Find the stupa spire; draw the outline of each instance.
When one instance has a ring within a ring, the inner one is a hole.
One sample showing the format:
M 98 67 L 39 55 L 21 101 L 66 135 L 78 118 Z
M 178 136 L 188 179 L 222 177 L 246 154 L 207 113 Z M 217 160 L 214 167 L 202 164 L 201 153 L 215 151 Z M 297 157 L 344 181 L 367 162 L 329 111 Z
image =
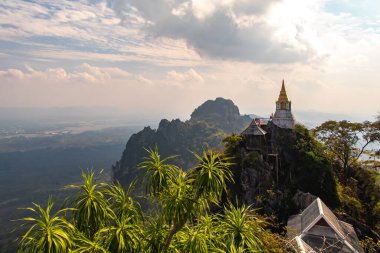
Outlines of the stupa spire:
M 278 100 L 280 102 L 288 102 L 288 99 L 285 87 L 284 80 L 282 81 L 282 85 L 280 93 Z
M 276 125 L 281 128 L 290 129 L 294 129 L 294 118 L 291 112 L 291 101 L 288 100 L 287 94 L 286 92 L 284 80 L 283 79 L 281 89 L 278 100 L 276 103 L 276 111 L 273 117 L 272 118 L 272 122 Z

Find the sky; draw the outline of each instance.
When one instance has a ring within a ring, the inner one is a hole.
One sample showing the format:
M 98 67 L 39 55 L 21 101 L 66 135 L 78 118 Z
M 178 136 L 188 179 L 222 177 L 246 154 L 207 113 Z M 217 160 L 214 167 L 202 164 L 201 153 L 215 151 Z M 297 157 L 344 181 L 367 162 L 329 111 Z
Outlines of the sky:
M 129 112 L 173 118 L 187 118 L 194 108 L 206 100 L 221 97 L 232 99 L 243 113 L 253 113 L 267 116 L 274 111 L 283 78 L 294 111 L 303 112 L 342 114 L 354 117 L 372 119 L 380 110 L 380 1 L 376 0 L 149 0 L 126 0 L 34 1 L 6 0 L 0 2 L 0 107 L 106 107 Z

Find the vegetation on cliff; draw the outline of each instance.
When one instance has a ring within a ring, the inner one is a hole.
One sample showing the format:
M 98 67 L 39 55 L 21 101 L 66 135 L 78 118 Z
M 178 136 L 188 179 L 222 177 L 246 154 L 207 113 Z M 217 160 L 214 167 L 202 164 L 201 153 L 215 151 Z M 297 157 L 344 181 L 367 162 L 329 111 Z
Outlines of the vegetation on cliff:
M 322 124 L 314 130 L 317 138 L 323 142 L 323 149 L 324 155 L 328 158 L 334 169 L 334 172 L 337 178 L 337 185 L 338 193 L 341 205 L 340 206 L 341 215 L 349 222 L 353 224 L 360 231 L 362 235 L 367 235 L 375 238 L 380 239 L 380 178 L 379 174 L 380 162 L 380 158 L 378 148 L 375 144 L 379 145 L 380 141 L 380 115 L 375 122 L 354 123 L 347 121 L 328 121 Z
M 170 121 L 163 119 L 156 130 L 146 127 L 141 131 L 131 136 L 127 143 L 120 160 L 113 167 L 114 178 L 122 183 L 122 185 L 127 185 L 131 183 L 133 179 L 141 177 L 142 173 L 136 168 L 145 155 L 145 148 L 159 148 L 161 155 L 165 156 L 169 156 L 174 154 L 179 156 L 171 161 L 177 165 L 185 168 L 192 167 L 197 162 L 191 152 L 201 152 L 203 147 L 208 147 L 212 149 L 220 149 L 223 147 L 222 140 L 229 134 L 233 132 L 239 133 L 250 123 L 251 119 L 247 116 L 240 115 L 238 107 L 230 100 L 220 98 L 207 101 L 195 109 L 188 121 L 183 122 L 178 119 Z
M 49 200 L 46 209 L 35 203 L 33 208 L 27 208 L 35 215 L 22 219 L 28 230 L 19 241 L 19 251 L 25 252 L 195 252 L 286 252 L 287 248 L 285 241 L 279 236 L 272 233 L 265 229 L 266 225 L 265 219 L 257 215 L 251 207 L 247 206 L 236 207 L 230 204 L 220 206 L 221 212 L 216 213 L 210 211 L 210 207 L 219 203 L 223 194 L 226 190 L 226 182 L 232 182 L 232 173 L 229 168 L 230 161 L 222 155 L 211 151 L 196 155 L 197 165 L 186 172 L 174 165 L 168 163 L 171 157 L 161 159 L 157 149 L 149 151 L 149 156 L 139 166 L 141 170 L 145 171 L 147 191 L 147 198 L 157 206 L 151 214 L 142 213 L 139 203 L 131 196 L 135 183 L 131 184 L 126 192 L 118 183 L 111 185 L 97 182 L 93 172 L 83 175 L 83 185 L 73 185 L 68 187 L 77 189 L 77 193 L 69 201 L 69 207 L 53 212 L 53 202 Z
M 240 203 L 245 203 L 252 204 L 255 208 L 259 208 L 262 214 L 273 217 L 282 226 L 286 225 L 288 216 L 299 212 L 299 210 L 306 207 L 299 203 L 293 199 L 297 192 L 309 193 L 322 199 L 331 207 L 336 207 L 340 206 L 336 180 L 332 166 L 328 159 L 323 154 L 322 144 L 317 141 L 306 128 L 300 125 L 296 125 L 295 132 L 291 131 L 278 129 L 279 133 L 276 136 L 274 143 L 277 153 L 276 157 L 270 156 L 266 158 L 256 151 L 245 150 L 244 137 L 233 135 L 228 137 L 224 140 L 226 148 L 225 152 L 227 156 L 235 157 L 233 166 L 234 176 L 234 183 L 230 185 L 230 194 L 229 198 L 231 201 L 237 198 Z M 277 169 L 275 165 L 276 161 L 273 159 L 277 159 Z
M 277 151 L 276 157 L 264 157 L 258 152 L 245 149 L 244 137 L 235 135 L 230 136 L 225 139 L 225 151 L 227 155 L 235 158 L 233 167 L 234 175 L 234 183 L 230 184 L 228 200 L 232 201 L 238 198 L 238 202 L 252 204 L 261 214 L 272 217 L 280 227 L 276 225 L 272 228 L 281 232 L 281 226 L 285 226 L 289 215 L 297 213 L 306 206 L 298 197 L 307 194 L 320 197 L 329 207 L 333 208 L 341 219 L 353 224 L 360 238 L 364 239 L 370 236 L 376 243 L 380 238 L 380 217 L 379 213 L 380 197 L 379 161 L 376 157 L 376 146 L 371 150 L 369 144 L 379 142 L 380 127 L 379 120 L 374 122 L 354 123 L 329 121 L 311 131 L 300 125 L 296 125 L 294 131 L 280 130 L 272 141 L 273 149 Z M 276 162 L 272 159 L 278 159 L 278 167 L 276 170 Z

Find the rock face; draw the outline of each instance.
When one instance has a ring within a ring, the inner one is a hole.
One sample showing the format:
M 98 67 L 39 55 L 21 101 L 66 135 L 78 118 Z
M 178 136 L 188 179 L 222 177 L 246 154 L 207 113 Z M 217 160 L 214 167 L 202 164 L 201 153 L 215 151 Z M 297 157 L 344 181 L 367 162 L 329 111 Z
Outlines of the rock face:
M 240 203 L 252 206 L 258 209 L 260 213 L 270 216 L 274 216 L 281 222 L 285 224 L 289 215 L 297 213 L 313 201 L 313 195 L 318 196 L 333 208 L 339 206 L 339 200 L 332 166 L 319 149 L 318 143 L 313 140 L 313 137 L 307 129 L 297 124 L 294 130 L 274 128 L 271 132 L 271 139 L 270 141 L 271 153 L 262 152 L 263 149 L 259 149 L 247 147 L 246 143 L 247 138 L 241 135 L 241 139 L 235 138 L 227 138 L 226 151 L 228 156 L 237 158 L 233 161 L 234 183 L 229 188 L 228 201 L 235 201 L 235 199 Z
M 240 134 L 242 130 L 242 126 L 247 126 L 251 122 L 251 118 L 247 115 L 241 116 L 238 108 L 231 100 L 227 100 L 219 97 L 214 100 L 209 100 L 207 101 L 197 108 L 194 111 L 191 115 L 191 121 L 204 121 L 213 126 L 221 129 L 227 133 L 236 133 Z
M 185 170 L 194 165 L 195 161 L 194 155 L 189 151 L 198 152 L 207 147 L 212 149 L 221 148 L 223 138 L 232 132 L 239 133 L 250 123 L 251 119 L 247 116 L 240 116 L 238 107 L 231 101 L 221 98 L 215 100 L 208 100 L 196 109 L 192 114 L 190 120 L 183 122 L 178 119 L 170 121 L 164 119 L 160 122 L 157 130 L 146 127 L 141 131 L 131 136 L 127 144 L 120 160 L 113 167 L 114 179 L 120 181 L 123 185 L 127 185 L 136 177 L 141 177 L 142 173 L 137 169 L 137 165 L 146 157 L 147 153 L 145 149 L 158 147 L 159 152 L 162 157 L 166 157 L 172 155 L 179 155 L 172 162 Z
M 306 193 L 299 190 L 297 190 L 297 191 L 293 197 L 292 200 L 298 209 L 303 210 L 307 207 L 317 198 L 316 196 L 309 193 Z

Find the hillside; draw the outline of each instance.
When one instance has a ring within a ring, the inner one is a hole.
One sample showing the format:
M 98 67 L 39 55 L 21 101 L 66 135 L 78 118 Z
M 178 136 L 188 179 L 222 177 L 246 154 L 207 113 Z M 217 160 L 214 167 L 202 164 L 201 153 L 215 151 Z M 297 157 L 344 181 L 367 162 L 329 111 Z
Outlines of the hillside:
M 251 119 L 248 115 L 241 116 L 237 106 L 230 100 L 222 98 L 217 98 L 214 100 L 209 100 L 204 103 L 195 109 L 188 121 L 183 122 L 178 119 L 170 121 L 165 119 L 161 120 L 157 129 L 153 129 L 146 127 L 139 132 L 131 136 L 126 145 L 125 149 L 121 158 L 113 167 L 114 178 L 120 181 L 123 185 L 127 185 L 136 177 L 140 175 L 137 166 L 147 154 L 145 148 L 153 148 L 157 146 L 161 155 L 164 157 L 171 155 L 179 156 L 174 160 L 175 164 L 181 166 L 185 169 L 189 169 L 195 162 L 194 155 L 190 152 L 199 152 L 205 147 L 209 147 L 213 149 L 221 148 L 223 139 L 230 133 L 239 133 L 250 123 Z

